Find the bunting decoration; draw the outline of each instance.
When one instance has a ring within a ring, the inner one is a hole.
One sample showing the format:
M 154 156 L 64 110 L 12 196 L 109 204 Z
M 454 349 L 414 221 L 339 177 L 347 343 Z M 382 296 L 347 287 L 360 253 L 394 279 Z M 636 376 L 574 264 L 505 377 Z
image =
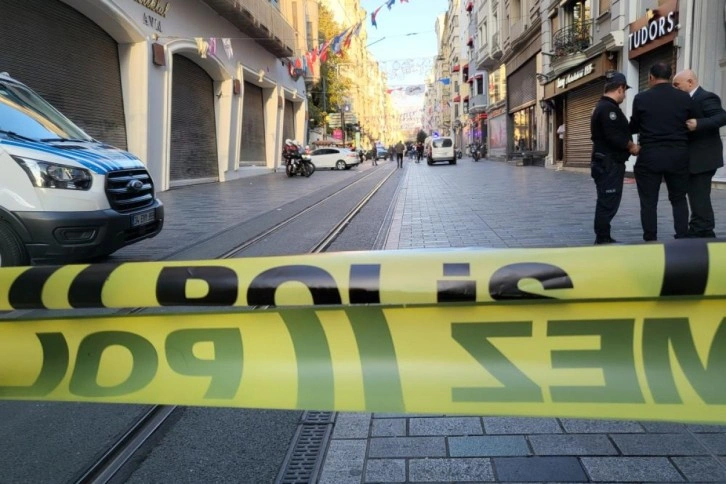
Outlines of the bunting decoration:
M 288 67 L 291 77 L 297 79 L 303 74 L 313 71 L 316 62 L 325 63 L 328 59 L 330 55 L 341 55 L 350 47 L 353 37 L 359 36 L 361 30 L 366 17 L 331 38 L 322 42 L 319 46 L 294 58 L 288 59 Z M 370 14 L 372 25 L 377 28 L 377 17 L 381 9 L 386 6 L 390 11 L 395 4 L 397 0 L 386 0 Z M 213 50 L 216 52 L 216 39 L 210 39 L 214 44 Z M 212 42 L 207 43 L 204 39 L 199 39 L 209 46 L 211 46 Z M 400 0 L 400 3 L 409 3 L 409 0 Z M 227 45 L 224 38 L 222 41 L 227 51 Z M 200 46 L 200 53 L 203 51 Z M 231 44 L 229 48 L 231 52 Z M 229 52 L 227 56 L 231 56 Z

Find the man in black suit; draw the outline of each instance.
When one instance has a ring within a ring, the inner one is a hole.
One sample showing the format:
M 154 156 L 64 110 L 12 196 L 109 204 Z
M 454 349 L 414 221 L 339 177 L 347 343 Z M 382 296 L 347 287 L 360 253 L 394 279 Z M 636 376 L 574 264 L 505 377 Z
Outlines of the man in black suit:
M 693 117 L 692 100 L 688 94 L 673 87 L 670 82 L 671 68 L 668 64 L 660 62 L 653 65 L 649 72 L 649 89 L 636 95 L 633 102 L 633 109 L 630 125 L 631 133 L 639 133 L 640 154 L 634 167 L 634 171 L 641 207 L 641 221 L 643 229 L 643 240 L 648 241 L 657 240 L 657 210 L 658 196 L 661 182 L 665 180 L 672 208 L 675 234 L 676 238 L 687 238 L 689 214 L 687 196 L 689 173 L 688 129 L 686 122 Z
M 690 94 L 694 103 L 693 119 L 686 121 L 689 131 L 690 173 L 688 189 L 688 196 L 691 212 L 688 234 L 690 238 L 715 237 L 715 219 L 710 197 L 712 179 L 717 169 L 723 166 L 723 148 L 719 129 L 726 124 L 726 112 L 722 107 L 719 96 L 700 87 L 698 79 L 692 70 L 685 70 L 678 73 L 673 80 L 674 87 Z

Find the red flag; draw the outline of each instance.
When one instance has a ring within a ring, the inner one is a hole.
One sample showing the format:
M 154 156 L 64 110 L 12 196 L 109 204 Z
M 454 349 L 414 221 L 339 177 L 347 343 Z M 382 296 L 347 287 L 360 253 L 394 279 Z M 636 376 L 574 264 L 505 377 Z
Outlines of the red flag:
M 381 9 L 383 5 L 379 7 L 371 14 L 371 21 L 373 26 L 377 28 L 376 17 L 378 13 Z

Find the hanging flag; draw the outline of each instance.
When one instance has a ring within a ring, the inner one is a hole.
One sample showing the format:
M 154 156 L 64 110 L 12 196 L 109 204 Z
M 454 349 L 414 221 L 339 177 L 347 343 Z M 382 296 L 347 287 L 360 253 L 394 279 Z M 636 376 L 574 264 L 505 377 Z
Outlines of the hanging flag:
M 387 2 L 387 6 L 390 11 L 392 6 L 395 2 L 395 0 L 388 0 Z
M 208 53 L 211 55 L 216 55 L 217 51 L 217 40 L 215 37 L 211 37 L 208 41 L 209 45 Z
M 231 41 L 229 38 L 223 38 L 222 41 L 223 47 L 228 58 L 229 59 L 231 59 L 234 55 L 232 46 Z
M 438 81 L 445 85 L 449 85 L 451 80 L 449 79 L 451 78 L 442 78 L 438 79 Z
M 206 41 L 202 38 L 197 37 L 195 40 L 197 46 L 198 52 L 201 57 L 202 58 L 206 58 L 209 47 L 209 45 L 207 41 Z
M 373 26 L 377 28 L 377 26 L 376 17 L 379 11 L 381 10 L 382 6 L 379 6 L 371 15 L 371 21 Z

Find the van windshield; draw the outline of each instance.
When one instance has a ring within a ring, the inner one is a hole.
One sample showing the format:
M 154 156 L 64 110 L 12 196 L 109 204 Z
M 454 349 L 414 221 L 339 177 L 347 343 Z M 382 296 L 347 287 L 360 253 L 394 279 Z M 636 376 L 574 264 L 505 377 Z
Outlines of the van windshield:
M 451 139 L 445 138 L 443 139 L 438 139 L 433 141 L 433 147 L 436 148 L 448 148 L 452 147 L 453 144 Z
M 9 132 L 25 138 L 29 138 L 37 140 L 64 140 L 93 141 L 90 137 L 54 108 L 47 102 L 28 88 L 16 83 L 0 80 L 0 131 Z

